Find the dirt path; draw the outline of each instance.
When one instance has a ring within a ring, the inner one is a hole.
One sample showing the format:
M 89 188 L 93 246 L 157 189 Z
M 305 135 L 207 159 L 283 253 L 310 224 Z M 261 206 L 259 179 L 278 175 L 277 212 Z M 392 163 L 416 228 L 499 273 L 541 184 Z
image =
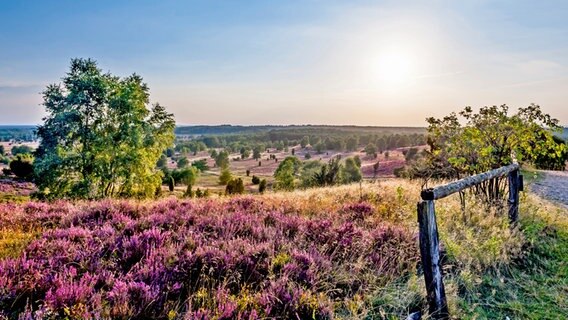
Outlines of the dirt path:
M 556 202 L 568 208 L 568 171 L 540 171 L 542 178 L 536 181 L 531 184 L 530 189 L 534 192 L 546 198 Z

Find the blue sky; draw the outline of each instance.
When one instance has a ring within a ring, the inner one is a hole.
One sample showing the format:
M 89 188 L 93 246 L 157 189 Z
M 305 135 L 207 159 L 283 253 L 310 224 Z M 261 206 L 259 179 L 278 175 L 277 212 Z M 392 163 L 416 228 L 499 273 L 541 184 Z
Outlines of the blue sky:
M 152 101 L 161 103 L 174 113 L 179 124 L 298 124 L 425 125 L 424 117 L 441 116 L 469 105 L 476 107 L 507 103 L 511 108 L 537 103 L 564 124 L 568 124 L 568 1 L 428 1 L 293 1 L 8 1 L 0 0 L 0 124 L 37 124 L 43 115 L 40 93 L 47 84 L 60 81 L 72 57 L 89 57 L 97 60 L 102 69 L 123 76 L 136 72 L 150 85 Z

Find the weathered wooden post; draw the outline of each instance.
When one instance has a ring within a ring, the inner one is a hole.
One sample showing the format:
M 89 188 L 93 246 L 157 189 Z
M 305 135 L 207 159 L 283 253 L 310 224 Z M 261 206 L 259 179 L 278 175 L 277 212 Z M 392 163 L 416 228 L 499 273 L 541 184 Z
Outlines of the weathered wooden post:
M 522 176 L 519 176 L 519 170 L 517 169 L 512 171 L 508 175 L 509 192 L 508 203 L 508 213 L 509 219 L 511 224 L 515 224 L 518 219 L 519 195 L 519 189 L 523 188 L 521 187 L 522 180 Z
M 430 315 L 434 319 L 449 319 L 449 315 L 444 287 L 442 279 L 442 270 L 440 262 L 440 253 L 438 233 L 435 212 L 434 200 L 424 200 L 417 203 L 418 210 L 419 236 L 421 259 L 423 267 Z

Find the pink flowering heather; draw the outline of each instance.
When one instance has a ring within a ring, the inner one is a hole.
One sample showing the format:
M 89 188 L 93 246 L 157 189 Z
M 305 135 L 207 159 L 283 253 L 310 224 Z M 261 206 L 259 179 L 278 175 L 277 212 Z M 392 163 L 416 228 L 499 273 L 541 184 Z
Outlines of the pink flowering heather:
M 0 317 L 30 319 L 60 318 L 91 319 L 166 319 L 171 318 L 198 319 L 328 319 L 347 308 L 346 302 L 356 295 L 367 296 L 388 280 L 401 275 L 417 262 L 416 242 L 413 234 L 402 228 L 385 223 L 377 225 L 366 222 L 375 212 L 372 205 L 365 203 L 348 204 L 336 212 L 331 212 L 323 217 L 302 215 L 287 208 L 274 208 L 258 199 L 242 197 L 226 201 L 213 200 L 191 201 L 166 200 L 145 205 L 129 202 L 54 203 L 0 204 L 0 226 L 16 225 L 43 228 L 41 236 L 27 245 L 19 257 L 0 260 Z

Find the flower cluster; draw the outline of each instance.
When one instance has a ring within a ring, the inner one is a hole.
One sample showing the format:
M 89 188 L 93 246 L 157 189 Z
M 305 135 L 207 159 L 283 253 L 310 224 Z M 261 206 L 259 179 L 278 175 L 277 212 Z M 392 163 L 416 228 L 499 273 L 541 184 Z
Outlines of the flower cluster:
M 148 204 L 106 201 L 77 204 L 62 202 L 52 204 L 30 203 L 23 205 L 0 204 L 0 224 L 41 225 L 45 231 L 40 237 L 30 243 L 19 257 L 0 260 L 0 316 L 32 319 L 51 318 L 186 319 L 256 319 L 267 318 L 292 319 L 332 318 L 335 312 L 345 312 L 349 299 L 370 294 L 387 281 L 408 271 L 410 265 L 415 265 L 418 258 L 415 235 L 405 229 L 386 223 L 375 225 L 366 222 L 375 212 L 370 204 L 348 204 L 343 208 L 324 217 L 303 215 L 284 207 L 274 207 L 258 198 L 242 197 L 226 201 L 208 199 L 195 201 L 165 200 Z

